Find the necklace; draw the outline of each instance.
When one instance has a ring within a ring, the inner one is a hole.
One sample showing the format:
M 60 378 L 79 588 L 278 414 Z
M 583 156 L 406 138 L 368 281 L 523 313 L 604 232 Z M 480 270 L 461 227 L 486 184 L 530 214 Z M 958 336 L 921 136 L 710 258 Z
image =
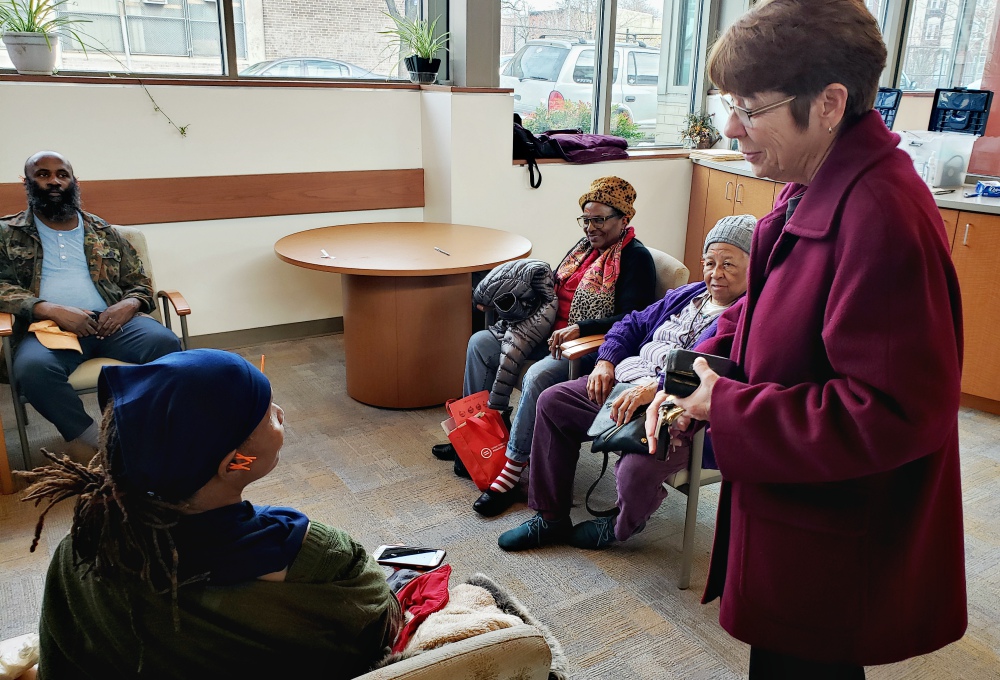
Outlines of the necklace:
M 711 293 L 707 293 L 688 323 L 687 330 L 681 335 L 683 348 L 688 348 L 712 322 L 718 314 L 707 314 L 703 311 L 711 297 Z M 695 322 L 702 322 L 696 329 Z

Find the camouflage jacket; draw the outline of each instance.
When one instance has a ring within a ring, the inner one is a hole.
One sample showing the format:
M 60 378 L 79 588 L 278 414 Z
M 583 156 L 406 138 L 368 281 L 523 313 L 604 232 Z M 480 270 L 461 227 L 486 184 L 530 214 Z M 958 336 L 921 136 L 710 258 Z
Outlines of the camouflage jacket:
M 0 217 L 0 311 L 15 315 L 15 341 L 23 337 L 28 325 L 33 321 L 33 306 L 42 301 L 39 297 L 42 268 L 42 245 L 31 211 L 24 211 L 14 215 Z M 84 228 L 84 250 L 92 278 L 100 295 L 109 306 L 129 297 L 141 300 L 140 312 L 149 313 L 155 309 L 155 300 L 150 279 L 136 250 L 113 226 L 97 216 L 81 211 Z

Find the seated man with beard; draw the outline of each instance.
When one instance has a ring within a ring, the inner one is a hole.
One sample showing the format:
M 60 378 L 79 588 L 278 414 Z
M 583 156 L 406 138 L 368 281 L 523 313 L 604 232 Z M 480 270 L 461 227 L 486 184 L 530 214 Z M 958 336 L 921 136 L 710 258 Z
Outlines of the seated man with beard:
M 98 430 L 67 378 L 85 360 L 103 356 L 134 364 L 146 363 L 181 348 L 176 335 L 146 314 L 155 308 L 154 290 L 136 251 L 116 229 L 97 216 L 81 211 L 78 186 L 71 164 L 57 152 L 41 151 L 27 159 L 24 170 L 28 209 L 0 219 L 0 311 L 15 315 L 13 368 L 25 398 L 44 417 L 55 425 L 65 441 L 82 444 L 81 454 L 93 453 L 98 444 Z M 46 348 L 27 328 L 31 323 L 48 319 L 77 336 L 82 351 Z

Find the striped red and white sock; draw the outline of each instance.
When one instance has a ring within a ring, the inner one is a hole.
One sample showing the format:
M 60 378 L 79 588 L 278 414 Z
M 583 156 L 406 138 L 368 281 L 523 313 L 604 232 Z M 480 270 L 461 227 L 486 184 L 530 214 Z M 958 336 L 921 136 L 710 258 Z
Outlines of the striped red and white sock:
M 527 466 L 523 465 L 519 465 L 510 459 L 507 459 L 505 466 L 496 479 L 490 486 L 490 490 L 499 493 L 506 493 L 515 487 L 518 483 L 523 470 Z

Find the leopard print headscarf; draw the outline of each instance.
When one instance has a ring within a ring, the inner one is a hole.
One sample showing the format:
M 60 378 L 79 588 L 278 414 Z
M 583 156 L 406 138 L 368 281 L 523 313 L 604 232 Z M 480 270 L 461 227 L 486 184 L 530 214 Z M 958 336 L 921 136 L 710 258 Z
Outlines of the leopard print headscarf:
M 582 210 L 587 202 L 596 202 L 611 206 L 621 212 L 631 221 L 635 214 L 634 203 L 638 195 L 632 185 L 624 179 L 614 176 L 606 176 L 593 181 L 588 192 L 582 195 L 579 200 L 579 204 Z

